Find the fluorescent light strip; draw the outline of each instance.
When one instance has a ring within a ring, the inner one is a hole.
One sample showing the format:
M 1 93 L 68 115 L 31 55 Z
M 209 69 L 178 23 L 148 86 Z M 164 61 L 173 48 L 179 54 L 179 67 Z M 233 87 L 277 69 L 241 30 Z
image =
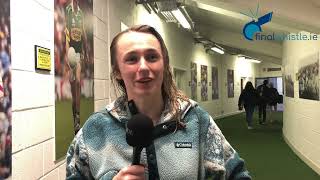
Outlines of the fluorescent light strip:
M 168 22 L 176 22 L 176 20 L 173 15 L 170 11 L 161 11 L 160 13 L 165 17 L 165 21 Z
M 240 13 L 235 12 L 227 10 L 221 8 L 206 4 L 198 2 L 197 1 L 197 6 L 198 8 L 206 10 L 212 12 L 222 15 L 224 15 L 230 17 L 235 18 L 239 20 L 247 21 L 252 20 L 252 19 L 247 16 Z
M 210 49 L 220 54 L 224 54 L 224 51 L 216 47 L 213 47 Z
M 245 57 L 241 56 L 238 56 L 238 59 L 244 61 L 246 60 Z
M 174 16 L 177 20 L 183 27 L 183 28 L 190 29 L 191 29 L 191 27 L 189 23 L 185 17 L 179 9 L 178 9 L 171 11 Z
M 253 63 L 261 63 L 261 61 L 253 59 L 247 58 L 244 59 L 247 61 L 249 61 Z

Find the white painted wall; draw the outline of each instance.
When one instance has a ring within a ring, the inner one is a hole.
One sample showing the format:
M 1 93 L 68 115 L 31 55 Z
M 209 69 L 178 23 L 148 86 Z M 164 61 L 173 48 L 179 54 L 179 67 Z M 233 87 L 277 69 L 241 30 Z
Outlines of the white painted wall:
M 12 137 L 13 141 L 12 146 L 12 179 L 16 180 L 35 179 L 56 180 L 65 179 L 65 160 L 55 162 L 55 121 L 54 105 L 55 101 L 54 82 L 54 66 L 49 73 L 39 73 L 34 70 L 34 45 L 39 45 L 51 49 L 51 64 L 54 64 L 53 52 L 54 50 L 54 1 L 38 0 L 11 0 L 11 10 L 12 78 L 13 99 L 12 110 L 12 120 L 13 126 Z M 107 61 L 108 53 L 108 39 L 109 35 L 108 6 L 109 1 L 99 0 L 95 0 L 93 11 L 94 29 L 95 89 L 95 110 L 102 109 L 109 101 L 109 70 Z
M 135 1 L 125 0 L 99 0 L 102 1 L 108 1 L 108 4 L 106 8 L 109 10 L 108 15 L 106 21 L 108 23 L 109 27 L 108 32 L 108 44 L 105 49 L 109 52 L 109 48 L 112 40 L 121 30 L 121 22 L 130 27 L 134 24 L 133 21 L 135 17 L 135 12 L 136 6 L 134 2 Z M 110 93 L 108 97 L 110 97 L 110 98 L 107 104 L 112 101 L 116 98 L 116 97 L 114 86 L 109 79 L 109 85 L 108 85 Z M 108 53 L 107 58 L 108 66 L 110 63 L 110 58 Z M 109 66 L 108 69 L 108 75 L 110 74 L 111 70 L 111 66 Z
M 294 82 L 294 98 L 286 97 L 284 95 L 284 105 L 283 134 L 287 142 L 300 158 L 305 162 L 319 174 L 320 174 L 320 123 L 319 119 L 320 115 L 320 102 L 318 101 L 303 99 L 299 99 L 299 85 L 296 79 L 296 74 L 298 71 L 300 64 L 304 64 L 304 58 L 315 53 L 319 53 L 320 47 L 320 41 L 285 41 L 284 44 L 283 63 L 283 67 L 288 69 L 292 69 L 292 74 Z
M 108 104 L 110 100 L 110 81 L 109 74 L 110 70 L 109 65 L 109 46 L 110 26 L 108 16 L 109 18 L 109 5 L 109 1 L 103 0 L 94 0 L 93 3 L 93 19 L 94 25 L 93 23 L 94 29 L 94 80 L 94 99 L 95 111 L 100 110 Z
M 267 69 L 270 68 L 282 68 L 282 66 L 277 64 L 272 63 L 263 61 L 264 62 L 261 62 L 258 66 L 258 74 L 256 74 L 260 77 L 281 77 L 282 75 L 282 71 L 269 71 L 268 73 Z
M 39 45 L 51 49 L 51 64 L 54 64 L 53 57 L 53 1 L 44 1 L 24 0 L 26 1 L 11 0 L 11 21 L 12 65 L 12 86 L 13 91 L 12 118 L 13 127 L 12 136 L 13 141 L 12 148 L 12 179 L 24 179 L 27 177 L 30 179 L 35 179 L 47 176 L 52 169 L 56 168 L 55 174 L 59 178 L 59 174 L 63 173 L 64 169 L 60 169 L 61 163 L 54 163 L 55 156 L 54 149 L 55 140 L 54 137 L 54 96 L 54 74 L 53 66 L 50 73 L 36 73 L 34 67 L 34 45 Z

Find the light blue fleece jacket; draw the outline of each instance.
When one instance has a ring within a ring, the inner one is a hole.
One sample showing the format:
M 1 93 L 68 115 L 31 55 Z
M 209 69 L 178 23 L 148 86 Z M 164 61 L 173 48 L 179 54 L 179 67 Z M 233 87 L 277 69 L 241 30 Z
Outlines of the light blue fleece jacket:
M 176 180 L 181 179 L 185 180 L 206 179 L 251 179 L 248 173 L 244 166 L 244 162 L 230 145 L 225 138 L 209 114 L 190 99 L 189 101 L 180 101 L 180 108 L 183 112 L 181 117 L 186 126 L 185 129 L 176 130 L 161 135 L 154 139 L 152 147 L 144 148 L 141 155 L 141 164 L 145 164 L 146 179 L 153 179 Z M 131 118 L 131 114 L 128 108 L 126 99 L 121 97 L 109 105 L 103 110 L 92 115 L 75 137 L 70 146 L 67 153 L 67 179 L 111 179 L 123 168 L 131 165 L 133 148 L 126 143 L 125 136 L 125 123 Z M 170 122 L 175 122 L 171 113 L 166 109 L 162 114 L 160 123 L 155 128 L 160 132 L 164 132 L 170 128 Z

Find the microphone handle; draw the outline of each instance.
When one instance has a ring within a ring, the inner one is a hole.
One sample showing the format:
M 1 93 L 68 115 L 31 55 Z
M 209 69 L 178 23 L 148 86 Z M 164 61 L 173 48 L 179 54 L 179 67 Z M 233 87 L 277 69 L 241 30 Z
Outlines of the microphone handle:
M 139 112 L 133 100 L 129 100 L 131 101 L 128 101 L 128 106 L 130 111 L 132 115 L 138 114 Z
M 139 146 L 137 147 L 133 147 L 133 158 L 132 165 L 140 165 L 140 162 L 141 152 L 143 148 L 144 147 Z

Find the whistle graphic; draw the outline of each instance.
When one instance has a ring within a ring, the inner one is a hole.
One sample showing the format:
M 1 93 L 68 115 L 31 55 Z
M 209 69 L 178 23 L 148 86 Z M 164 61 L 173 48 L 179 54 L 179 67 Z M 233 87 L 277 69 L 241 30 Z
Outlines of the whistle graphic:
M 256 32 L 260 32 L 262 31 L 261 27 L 262 25 L 271 21 L 273 12 L 269 12 L 271 13 L 268 13 L 263 16 L 259 17 L 257 22 L 254 20 L 246 24 L 243 29 L 243 33 L 246 39 L 253 41 L 253 37 Z

